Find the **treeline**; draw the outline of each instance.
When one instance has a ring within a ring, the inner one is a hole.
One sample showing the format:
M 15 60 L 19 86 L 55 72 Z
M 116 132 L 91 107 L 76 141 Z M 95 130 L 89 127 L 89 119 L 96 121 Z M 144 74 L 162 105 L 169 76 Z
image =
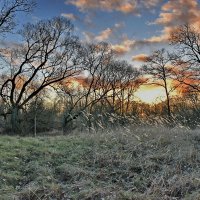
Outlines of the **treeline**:
M 0 90 L 1 104 L 0 111 L 2 132 L 17 134 L 36 134 L 40 132 L 55 130 L 62 130 L 64 134 L 75 130 L 86 131 L 96 131 L 100 129 L 111 128 L 128 124 L 148 124 L 165 123 L 172 126 L 179 125 L 195 128 L 200 122 L 200 109 L 199 98 L 200 84 L 200 35 L 198 27 L 196 29 L 189 25 L 180 26 L 171 35 L 169 42 L 175 48 L 174 52 L 168 52 L 162 48 L 144 59 L 144 65 L 137 69 L 127 62 L 117 58 L 112 46 L 106 43 L 90 44 L 83 43 L 73 34 L 73 26 L 70 21 L 64 18 L 59 17 L 48 20 L 44 20 L 31 24 L 26 24 L 18 33 L 21 37 L 21 42 L 10 44 L 5 48 L 0 49 L 0 68 L 1 72 L 0 83 Z M 7 33 L 15 30 L 15 15 L 19 12 L 29 12 L 35 6 L 34 2 L 26 0 L 11 0 L 4 3 L 0 12 L 0 33 L 3 38 Z M 148 105 L 136 100 L 135 93 L 142 84 L 162 86 L 166 95 L 166 101 L 153 105 Z

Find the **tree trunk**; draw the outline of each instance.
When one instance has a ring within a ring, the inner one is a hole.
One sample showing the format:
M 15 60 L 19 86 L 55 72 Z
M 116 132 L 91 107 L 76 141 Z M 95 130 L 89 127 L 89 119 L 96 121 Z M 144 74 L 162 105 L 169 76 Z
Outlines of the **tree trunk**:
M 171 113 L 170 100 L 169 95 L 167 95 L 167 104 L 168 116 L 171 117 Z
M 17 106 L 13 106 L 11 112 L 11 130 L 12 134 L 18 134 L 20 130 L 19 125 L 19 108 Z
M 167 84 L 165 80 L 165 90 L 167 101 L 167 113 L 169 118 L 171 118 L 171 113 L 170 100 L 169 93 L 167 88 Z
M 69 134 L 73 129 L 74 124 L 73 121 L 74 120 L 79 116 L 74 115 L 76 116 L 69 115 L 71 114 L 66 114 L 66 116 L 64 116 L 63 121 L 63 125 L 62 130 L 63 128 L 63 134 L 66 135 L 64 134 Z

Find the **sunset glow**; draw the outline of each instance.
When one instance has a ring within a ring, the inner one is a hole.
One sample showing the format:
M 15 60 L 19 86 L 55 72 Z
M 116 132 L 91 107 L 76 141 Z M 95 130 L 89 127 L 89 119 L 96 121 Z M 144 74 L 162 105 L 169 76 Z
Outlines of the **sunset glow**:
M 135 93 L 135 97 L 142 101 L 142 102 L 150 104 L 154 103 L 158 103 L 166 99 L 165 93 L 164 89 L 159 87 L 155 87 L 141 86 L 139 90 Z

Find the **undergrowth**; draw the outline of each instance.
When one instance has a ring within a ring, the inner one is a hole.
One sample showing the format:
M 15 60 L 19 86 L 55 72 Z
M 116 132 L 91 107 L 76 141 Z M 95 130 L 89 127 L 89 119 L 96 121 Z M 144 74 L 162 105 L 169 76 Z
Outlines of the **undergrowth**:
M 193 131 L 177 129 L 155 128 L 144 128 L 130 127 L 116 131 L 92 134 L 88 134 L 80 133 L 72 135 L 51 137 L 47 136 L 35 138 L 29 137 L 18 137 L 0 136 L 0 199 L 31 200 L 52 200 L 56 199 L 61 200 L 149 200 L 166 200 L 185 199 L 196 200 L 200 199 L 200 135 L 199 131 Z

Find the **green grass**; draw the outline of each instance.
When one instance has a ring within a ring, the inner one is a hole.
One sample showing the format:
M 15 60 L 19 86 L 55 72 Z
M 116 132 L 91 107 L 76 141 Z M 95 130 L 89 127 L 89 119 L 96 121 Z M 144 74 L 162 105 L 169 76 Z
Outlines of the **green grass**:
M 0 136 L 0 199 L 32 200 L 45 199 L 56 199 L 60 200 L 64 199 L 97 200 L 103 199 L 114 200 L 137 200 L 187 199 L 196 200 L 200 199 L 200 133 L 194 131 L 172 130 L 157 128 L 158 129 L 138 128 L 121 129 L 117 133 L 79 134 L 64 136 L 50 137 L 46 136 L 37 138 Z

